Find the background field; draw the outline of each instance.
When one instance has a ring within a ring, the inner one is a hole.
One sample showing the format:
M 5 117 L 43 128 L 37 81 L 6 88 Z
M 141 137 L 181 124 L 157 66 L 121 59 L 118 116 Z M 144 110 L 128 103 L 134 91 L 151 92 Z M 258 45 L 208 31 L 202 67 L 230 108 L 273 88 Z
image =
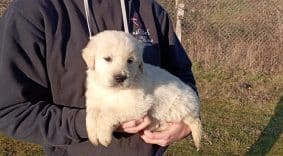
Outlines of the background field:
M 205 131 L 202 150 L 197 152 L 194 148 L 190 138 L 176 143 L 170 147 L 167 153 L 168 156 L 207 155 L 283 155 L 283 0 L 216 0 L 212 1 L 204 0 L 184 0 L 185 6 L 185 16 L 183 20 L 183 27 L 182 42 L 194 64 L 193 69 L 197 82 L 202 104 L 202 110 L 201 115 Z M 42 152 L 40 146 L 21 142 L 2 136 L 0 139 L 0 155 L 10 156 L 14 155 L 21 156 L 40 155 Z M 173 20 L 175 20 L 175 14 L 174 1 L 164 0 L 159 0 L 164 7 L 168 10 Z M 1 0 L 0 6 L 1 15 L 9 0 Z

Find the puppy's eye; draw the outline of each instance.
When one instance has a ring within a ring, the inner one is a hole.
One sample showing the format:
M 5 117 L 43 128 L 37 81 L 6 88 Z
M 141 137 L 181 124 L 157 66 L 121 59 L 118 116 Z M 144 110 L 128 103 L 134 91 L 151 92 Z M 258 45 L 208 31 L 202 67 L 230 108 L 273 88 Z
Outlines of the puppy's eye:
M 112 60 L 112 58 L 110 57 L 104 57 L 104 60 L 108 62 L 111 62 Z
M 133 62 L 134 59 L 133 58 L 129 58 L 127 61 L 128 64 L 134 63 Z

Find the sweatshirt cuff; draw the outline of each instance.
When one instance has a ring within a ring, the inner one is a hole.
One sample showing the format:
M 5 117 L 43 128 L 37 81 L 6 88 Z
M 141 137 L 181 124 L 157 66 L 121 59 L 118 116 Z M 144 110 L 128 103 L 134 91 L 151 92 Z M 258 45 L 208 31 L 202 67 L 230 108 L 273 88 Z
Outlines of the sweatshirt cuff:
M 86 124 L 86 110 L 84 109 L 79 111 L 78 111 L 76 116 L 75 123 L 75 129 L 78 136 L 83 139 L 83 138 L 87 138 L 88 136 L 87 137 Z

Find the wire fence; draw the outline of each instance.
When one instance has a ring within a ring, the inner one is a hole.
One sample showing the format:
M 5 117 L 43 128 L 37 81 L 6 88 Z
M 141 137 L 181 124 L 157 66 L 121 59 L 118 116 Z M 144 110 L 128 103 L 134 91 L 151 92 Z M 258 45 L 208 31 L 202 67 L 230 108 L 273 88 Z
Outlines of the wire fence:
M 254 72 L 267 73 L 267 74 L 274 73 L 283 72 L 283 0 L 217 0 L 213 1 L 205 0 L 179 0 L 185 4 L 185 15 L 182 21 L 182 42 L 192 60 L 201 64 L 206 67 L 219 67 L 227 69 L 241 69 Z M 175 21 L 176 14 L 174 1 L 162 0 L 158 0 L 169 12 Z

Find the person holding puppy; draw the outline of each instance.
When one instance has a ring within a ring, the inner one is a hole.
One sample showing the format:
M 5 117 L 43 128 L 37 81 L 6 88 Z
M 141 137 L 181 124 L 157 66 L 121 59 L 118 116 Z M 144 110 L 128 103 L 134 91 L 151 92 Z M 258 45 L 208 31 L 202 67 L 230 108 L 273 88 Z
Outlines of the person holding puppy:
M 194 77 L 191 71 L 191 63 L 175 34 L 168 14 L 158 3 L 152 0 L 130 0 L 122 1 L 104 0 L 70 0 L 66 1 L 50 0 L 17 0 L 12 3 L 0 22 L 0 88 L 0 132 L 18 139 L 35 143 L 42 145 L 47 155 L 57 156 L 66 155 L 70 156 L 109 155 L 137 156 L 142 155 L 162 155 L 168 145 L 185 137 L 190 134 L 190 128 L 183 123 L 170 123 L 170 128 L 160 132 L 151 132 L 145 129 L 151 122 L 150 118 L 146 116 L 144 118 L 122 123 L 113 135 L 112 143 L 106 148 L 101 146 L 94 146 L 88 141 L 85 122 L 86 117 L 84 91 L 86 65 L 81 57 L 82 50 L 86 45 L 90 37 L 105 30 L 122 30 L 127 31 L 140 40 L 144 42 L 146 46 L 143 57 L 145 62 L 162 67 L 178 77 L 196 90 Z

